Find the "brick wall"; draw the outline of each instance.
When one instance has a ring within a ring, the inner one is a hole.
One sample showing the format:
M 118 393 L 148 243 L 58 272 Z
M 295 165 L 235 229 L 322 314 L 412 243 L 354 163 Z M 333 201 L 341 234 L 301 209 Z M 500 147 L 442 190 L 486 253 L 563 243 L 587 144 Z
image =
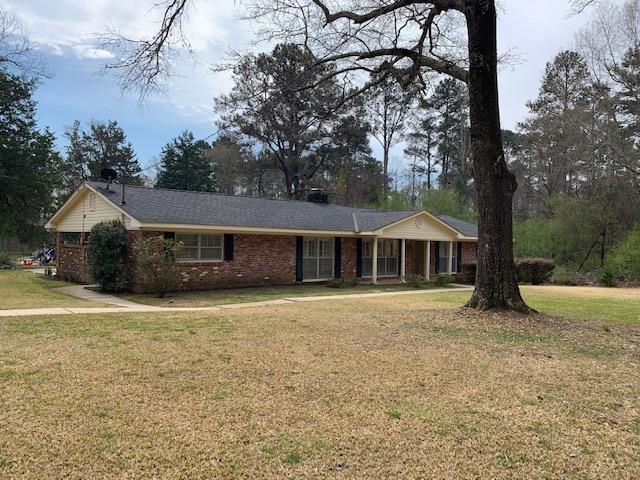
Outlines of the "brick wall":
M 220 288 L 272 285 L 282 285 L 295 283 L 295 236 L 257 235 L 235 234 L 234 239 L 233 260 L 213 262 L 188 262 L 180 263 L 181 271 L 180 290 L 206 290 Z M 138 292 L 144 291 L 141 280 L 135 269 L 135 258 L 130 257 L 130 267 L 132 271 L 131 289 Z M 130 240 L 134 241 L 139 238 L 162 235 L 162 232 L 130 232 Z
M 77 283 L 90 284 L 92 281 L 88 265 L 86 259 L 86 247 L 84 244 L 78 245 L 64 245 L 63 240 L 63 234 L 59 231 L 56 235 L 56 251 L 57 263 L 56 274 L 61 279 Z M 82 244 L 86 241 L 88 234 L 84 234 L 84 238 L 80 239 Z
M 342 247 L 341 264 L 341 275 L 344 277 L 356 277 L 357 245 L 356 238 L 350 237 L 346 237 L 342 239 L 341 249 Z

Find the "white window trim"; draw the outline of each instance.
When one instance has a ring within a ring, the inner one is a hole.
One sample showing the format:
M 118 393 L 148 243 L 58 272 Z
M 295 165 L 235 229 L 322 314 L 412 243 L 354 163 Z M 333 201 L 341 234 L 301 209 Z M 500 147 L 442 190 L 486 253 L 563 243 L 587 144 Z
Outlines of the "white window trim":
M 224 262 L 224 234 L 199 233 L 181 232 L 174 232 L 174 241 L 179 242 L 178 237 L 180 235 L 196 235 L 198 239 L 197 249 L 199 257 L 201 253 L 201 236 L 216 236 L 220 237 L 221 241 L 221 254 L 220 259 L 182 259 L 176 258 L 176 263 L 219 263 Z M 194 248 L 192 247 L 186 247 L 189 248 Z
M 324 282 L 334 278 L 335 272 L 335 249 L 334 238 L 328 238 L 330 240 L 331 264 L 331 273 L 330 277 L 322 278 L 316 278 L 304 279 L 304 266 L 303 269 L 303 283 Z M 330 257 L 320 257 L 319 254 L 320 250 L 319 246 L 317 242 L 320 240 L 326 240 L 327 237 L 317 237 L 303 236 L 303 248 L 304 246 L 304 242 L 308 240 L 314 240 L 316 243 L 316 247 L 317 253 L 316 257 L 306 257 L 304 247 L 303 250 L 303 265 L 305 259 L 310 258 L 316 258 L 316 267 L 319 272 L 319 262 L 321 258 L 326 259 Z

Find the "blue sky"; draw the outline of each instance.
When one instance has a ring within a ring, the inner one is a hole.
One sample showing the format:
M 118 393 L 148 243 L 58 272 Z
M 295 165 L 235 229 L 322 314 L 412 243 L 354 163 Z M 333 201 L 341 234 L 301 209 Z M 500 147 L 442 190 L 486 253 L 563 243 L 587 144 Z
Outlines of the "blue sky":
M 154 30 L 158 13 L 151 10 L 152 0 L 129 2 L 110 0 L 58 0 L 54 2 L 42 0 L 0 0 L 7 9 L 19 17 L 36 44 L 54 78 L 42 80 L 37 95 L 40 126 L 48 126 L 58 135 L 60 147 L 64 147 L 63 132 L 76 118 L 85 124 L 92 120 L 118 120 L 133 145 L 143 167 L 155 162 L 164 144 L 185 129 L 192 130 L 199 139 L 215 132 L 215 117 L 212 107 L 214 97 L 229 90 L 232 85 L 228 74 L 210 73 L 210 66 L 221 61 L 230 49 L 249 50 L 252 36 L 250 26 L 236 18 L 237 8 L 233 0 L 194 0 L 194 8 L 185 31 L 195 53 L 195 60 L 182 60 L 175 68 L 176 77 L 171 80 L 165 95 L 152 97 L 141 107 L 134 95 L 122 95 L 116 79 L 96 73 L 112 56 L 96 47 L 96 36 L 112 25 L 128 35 L 139 37 Z M 504 128 L 513 128 L 526 114 L 526 101 L 535 97 L 546 62 L 562 49 L 572 47 L 574 34 L 587 20 L 587 15 L 569 17 L 568 0 L 503 0 L 499 22 L 500 51 L 514 51 L 520 60 L 517 64 L 503 68 L 500 77 L 502 119 Z M 392 154 L 392 162 L 402 162 L 402 147 L 398 146 Z M 381 156 L 379 148 L 372 142 L 375 155 Z

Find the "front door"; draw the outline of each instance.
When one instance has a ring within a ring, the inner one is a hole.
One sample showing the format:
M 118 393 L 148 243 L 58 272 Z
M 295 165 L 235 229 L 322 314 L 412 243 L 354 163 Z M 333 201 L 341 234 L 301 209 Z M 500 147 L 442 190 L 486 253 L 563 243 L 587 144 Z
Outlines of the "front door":
M 425 265 L 425 241 L 413 241 L 413 251 L 412 272 L 416 274 L 425 275 L 424 269 Z

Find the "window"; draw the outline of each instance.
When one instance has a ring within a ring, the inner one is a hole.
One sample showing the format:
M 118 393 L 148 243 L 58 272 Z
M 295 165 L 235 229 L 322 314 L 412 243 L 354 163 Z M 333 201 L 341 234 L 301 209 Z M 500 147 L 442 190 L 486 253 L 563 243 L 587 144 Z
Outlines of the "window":
M 303 243 L 303 280 L 325 280 L 333 277 L 333 238 L 317 238 L 305 237 Z
M 378 243 L 377 276 L 394 276 L 398 275 L 399 257 L 399 241 L 392 239 L 378 239 Z M 362 276 L 372 276 L 373 256 L 373 239 L 365 239 L 363 242 Z
M 176 233 L 175 238 L 176 242 L 181 242 L 183 245 L 181 249 L 176 252 L 176 259 L 184 261 L 218 261 L 222 260 L 222 235 L 188 234 L 182 234 Z
M 96 198 L 96 194 L 94 193 L 89 193 L 88 198 L 89 202 L 89 211 L 95 211 Z
M 457 242 L 446 242 L 440 241 L 438 248 L 438 272 L 443 273 L 448 272 L 449 268 L 449 250 L 451 247 L 452 265 L 452 272 L 450 273 L 455 273 L 457 269 Z
M 81 233 L 77 232 L 65 232 L 61 235 L 63 235 L 63 244 L 66 245 L 80 245 L 81 241 Z

